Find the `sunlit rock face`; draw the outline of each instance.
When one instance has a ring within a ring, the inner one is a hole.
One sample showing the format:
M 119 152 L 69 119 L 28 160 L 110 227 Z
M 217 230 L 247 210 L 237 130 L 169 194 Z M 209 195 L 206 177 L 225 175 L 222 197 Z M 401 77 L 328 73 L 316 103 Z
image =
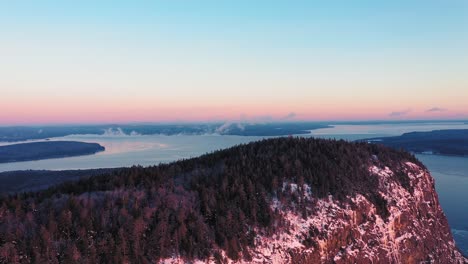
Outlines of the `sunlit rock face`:
M 276 200 L 272 200 L 272 207 L 282 209 L 282 213 L 289 223 L 289 231 L 270 237 L 258 236 L 253 261 L 259 263 L 444 263 L 468 263 L 456 248 L 452 235 L 445 216 L 440 206 L 434 186 L 434 181 L 428 171 L 411 162 L 405 162 L 406 172 L 410 180 L 410 188 L 404 188 L 393 171 L 389 167 L 380 168 L 372 165 L 369 169 L 370 177 L 376 176 L 379 181 L 379 192 L 386 201 L 388 213 L 385 217 L 378 213 L 375 205 L 362 195 L 351 196 L 344 202 L 339 202 L 331 195 L 326 199 L 316 199 L 307 197 L 312 213 L 306 217 L 299 214 L 289 205 L 282 205 Z M 292 184 L 291 191 L 297 191 L 296 185 Z M 303 190 L 308 190 L 306 185 Z
M 319 199 L 312 197 L 310 188 L 306 183 L 302 188 L 295 183 L 283 183 L 283 191 L 291 193 L 301 193 L 307 204 L 308 216 L 301 213 L 295 204 L 283 204 L 273 196 L 270 207 L 283 216 L 286 223 L 284 231 L 272 235 L 259 233 L 255 240 L 255 246 L 249 253 L 251 260 L 231 260 L 223 253 L 225 262 L 230 263 L 384 263 L 468 263 L 467 259 L 463 257 L 456 247 L 445 216 L 440 206 L 433 179 L 427 170 L 411 162 L 405 162 L 405 170 L 410 184 L 404 188 L 391 168 L 373 166 L 369 167 L 369 177 L 378 177 L 379 192 L 384 199 L 388 211 L 383 215 L 374 204 L 361 194 L 338 202 L 331 194 L 326 198 Z M 161 261 L 165 263 L 184 263 L 180 258 L 174 258 Z M 206 260 L 199 263 L 212 262 L 215 260 Z

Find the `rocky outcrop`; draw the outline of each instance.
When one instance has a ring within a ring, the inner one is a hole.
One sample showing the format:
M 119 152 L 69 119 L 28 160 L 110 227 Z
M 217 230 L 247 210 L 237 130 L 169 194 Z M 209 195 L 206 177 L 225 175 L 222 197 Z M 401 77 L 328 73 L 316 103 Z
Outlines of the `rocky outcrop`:
M 261 229 L 255 240 L 255 246 L 249 253 L 251 260 L 232 261 L 223 254 L 227 263 L 335 263 L 339 264 L 356 263 L 468 263 L 467 259 L 463 257 L 456 247 L 445 216 L 440 206 L 434 186 L 434 180 L 427 170 L 411 162 L 405 162 L 405 170 L 410 180 L 408 188 L 404 188 L 393 171 L 387 167 L 381 168 L 374 166 L 369 167 L 369 177 L 378 177 L 379 192 L 385 200 L 389 214 L 383 218 L 374 204 L 361 194 L 349 198 L 345 202 L 337 200 L 331 195 L 324 199 L 314 198 L 307 183 L 301 188 L 294 183 L 285 183 L 283 188 L 292 193 L 304 191 L 309 216 L 305 217 L 298 211 L 294 204 L 283 204 L 273 197 L 270 206 L 286 220 L 287 232 L 279 232 L 273 235 L 261 234 Z M 185 263 L 180 258 L 164 259 L 161 263 Z M 206 261 L 197 261 L 202 264 Z
M 282 205 L 276 200 L 272 200 L 272 207 L 280 209 L 290 225 L 289 232 L 281 233 L 271 237 L 265 236 L 257 236 L 253 259 L 253 263 L 440 263 L 468 263 L 456 248 L 445 216 L 440 206 L 434 186 L 434 181 L 428 171 L 413 163 L 405 162 L 406 172 L 410 180 L 410 191 L 402 187 L 394 172 L 388 167 L 381 168 L 374 166 L 369 167 L 369 177 L 377 177 L 379 182 L 379 192 L 386 201 L 389 214 L 385 219 L 377 213 L 377 208 L 365 197 L 359 194 L 353 197 L 349 197 L 346 202 L 336 201 L 332 195 L 325 199 L 308 198 L 309 210 L 313 213 L 305 218 L 286 205 Z

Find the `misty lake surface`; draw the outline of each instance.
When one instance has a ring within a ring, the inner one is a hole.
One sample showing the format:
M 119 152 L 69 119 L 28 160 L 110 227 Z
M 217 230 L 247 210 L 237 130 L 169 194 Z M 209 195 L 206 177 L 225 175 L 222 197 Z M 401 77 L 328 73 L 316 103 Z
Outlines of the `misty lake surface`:
M 217 150 L 262 139 L 267 137 L 214 135 L 176 135 L 172 136 L 156 135 L 143 136 L 139 135 L 73 135 L 49 140 L 68 140 L 99 143 L 105 147 L 105 151 L 93 155 L 34 161 L 7 163 L 0 164 L 0 171 L 27 170 L 32 169 L 57 170 L 103 168 L 123 167 L 135 165 L 148 166 L 197 156 Z M 431 155 L 416 155 L 426 165 L 435 179 L 437 192 L 442 206 L 447 217 L 458 246 L 464 253 L 468 255 L 468 158 Z M 396 136 L 407 132 L 420 131 L 428 131 L 442 129 L 468 129 L 468 125 L 461 122 L 430 122 L 424 123 L 373 124 L 337 125 L 331 128 L 312 130 L 310 135 L 300 135 L 307 136 L 353 140 L 375 137 Z M 0 142 L 0 146 L 13 143 Z

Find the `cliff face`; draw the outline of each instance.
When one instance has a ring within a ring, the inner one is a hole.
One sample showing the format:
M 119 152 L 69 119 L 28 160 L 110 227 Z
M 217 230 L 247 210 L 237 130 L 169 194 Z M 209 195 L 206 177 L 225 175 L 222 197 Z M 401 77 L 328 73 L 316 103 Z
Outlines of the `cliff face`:
M 293 180 L 285 180 L 282 184 L 282 188 L 269 199 L 270 208 L 285 222 L 277 221 L 273 225 L 281 226 L 281 231 L 272 233 L 256 229 L 257 235 L 253 246 L 246 255 L 249 255 L 249 259 L 231 260 L 223 250 L 222 255 L 227 263 L 382 263 L 468 263 L 467 259 L 463 257 L 456 247 L 446 218 L 439 203 L 432 176 L 422 165 L 405 159 L 394 160 L 391 165 L 387 161 L 381 161 L 377 155 L 371 155 L 371 162 L 367 164 L 367 178 L 364 182 L 370 185 L 357 184 L 346 197 L 336 197 L 331 194 L 321 198 L 313 194 L 315 188 L 306 183 L 300 184 Z M 184 263 L 180 258 L 167 258 L 163 263 Z M 373 186 L 373 194 L 369 196 L 369 186 Z M 299 199 L 284 199 L 285 197 L 299 197 Z M 382 199 L 372 199 L 376 195 Z M 283 198 L 277 198 L 280 192 Z
M 405 170 L 410 180 L 411 192 L 402 187 L 393 171 L 387 167 L 381 168 L 374 166 L 369 167 L 369 174 L 378 178 L 378 191 L 386 201 L 389 214 L 384 220 L 377 212 L 377 208 L 365 197 L 359 194 L 353 197 L 348 197 L 344 202 L 336 201 L 332 195 L 324 199 L 315 199 L 309 196 L 308 203 L 313 213 L 305 218 L 289 209 L 289 205 L 283 205 L 276 200 L 272 200 L 272 207 L 280 209 L 290 225 L 290 232 L 283 233 L 272 237 L 261 236 L 257 237 L 253 261 L 259 263 L 443 263 L 467 263 L 467 259 L 462 256 L 456 248 L 445 216 L 440 206 L 434 187 L 434 181 L 428 171 L 411 162 L 405 162 Z M 293 183 L 294 191 L 298 190 Z
M 276 138 L 239 146 L 187 160 L 145 168 L 139 167 L 113 170 L 109 173 L 54 187 L 40 192 L 0 197 L 0 263 L 269 263 L 463 263 L 467 261 L 457 250 L 445 217 L 440 207 L 432 178 L 424 166 L 413 155 L 372 144 L 300 138 Z

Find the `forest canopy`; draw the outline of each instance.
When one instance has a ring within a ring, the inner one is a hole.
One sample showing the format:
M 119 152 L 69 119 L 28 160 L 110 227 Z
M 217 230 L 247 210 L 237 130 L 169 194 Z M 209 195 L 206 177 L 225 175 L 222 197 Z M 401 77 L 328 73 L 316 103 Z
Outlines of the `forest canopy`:
M 369 166 L 390 167 L 395 171 L 401 184 L 411 192 L 407 175 L 403 173 L 403 162 L 408 161 L 420 164 L 411 154 L 374 144 L 307 138 L 275 138 L 238 146 L 204 155 L 200 157 L 151 167 L 137 167 L 118 169 L 77 181 L 61 184 L 43 191 L 6 195 L 0 199 L 0 263 L 30 262 L 49 263 L 120 263 L 130 260 L 136 263 L 152 263 L 163 258 L 179 256 L 190 260 L 212 258 L 222 260 L 221 249 L 232 259 L 249 259 L 248 248 L 254 247 L 254 239 L 258 233 L 271 234 L 287 230 L 287 225 L 279 213 L 270 206 L 273 198 L 291 206 L 290 210 L 299 210 L 304 217 L 311 213 L 310 207 L 304 207 L 305 195 L 304 184 L 310 185 L 312 197 L 321 198 L 333 195 L 338 201 L 360 193 L 376 205 L 379 214 L 385 218 L 388 214 L 385 201 L 378 193 L 378 179 L 368 171 Z M 286 183 L 296 183 L 300 191 L 293 194 L 284 187 Z

